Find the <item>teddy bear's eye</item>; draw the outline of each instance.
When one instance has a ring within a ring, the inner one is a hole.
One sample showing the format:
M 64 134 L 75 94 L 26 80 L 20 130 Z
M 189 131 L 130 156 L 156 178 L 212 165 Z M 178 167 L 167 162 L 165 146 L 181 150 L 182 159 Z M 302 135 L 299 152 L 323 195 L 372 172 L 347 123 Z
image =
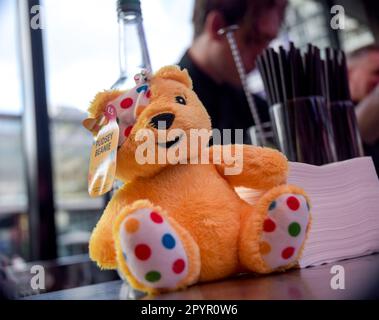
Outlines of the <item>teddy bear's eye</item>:
M 175 98 L 177 103 L 184 105 L 186 105 L 186 101 L 182 96 L 178 96 Z

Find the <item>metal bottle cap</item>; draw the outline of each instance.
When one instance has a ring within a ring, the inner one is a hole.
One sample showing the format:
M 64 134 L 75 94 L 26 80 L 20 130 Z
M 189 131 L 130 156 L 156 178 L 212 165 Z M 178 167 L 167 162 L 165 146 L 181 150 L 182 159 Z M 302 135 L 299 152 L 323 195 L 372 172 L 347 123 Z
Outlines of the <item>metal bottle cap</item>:
M 117 7 L 119 12 L 132 12 L 141 13 L 141 5 L 140 0 L 117 0 Z

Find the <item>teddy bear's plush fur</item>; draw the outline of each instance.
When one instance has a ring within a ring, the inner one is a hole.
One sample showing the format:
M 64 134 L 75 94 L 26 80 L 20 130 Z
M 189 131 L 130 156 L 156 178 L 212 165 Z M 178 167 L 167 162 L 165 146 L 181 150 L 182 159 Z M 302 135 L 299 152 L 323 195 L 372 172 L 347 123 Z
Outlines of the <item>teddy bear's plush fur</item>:
M 183 129 L 189 136 L 189 129 L 211 129 L 211 122 L 205 109 L 192 89 L 192 82 L 186 70 L 181 70 L 175 66 L 161 68 L 150 80 L 151 96 L 150 103 L 139 111 L 139 115 L 130 135 L 118 150 L 116 176 L 125 183 L 113 196 L 92 234 L 89 247 L 90 256 L 102 269 L 118 269 L 134 288 L 151 293 L 176 290 L 198 282 L 220 279 L 241 272 L 269 273 L 274 271 L 285 270 L 296 266 L 302 251 L 310 223 L 309 200 L 303 190 L 295 186 L 286 185 L 288 166 L 286 158 L 277 150 L 246 145 L 240 146 L 243 151 L 243 171 L 237 175 L 224 175 L 229 162 L 223 157 L 219 163 L 201 164 L 138 164 L 135 158 L 136 149 L 140 143 L 135 138 L 139 129 L 151 129 L 156 136 L 159 130 L 151 125 L 151 118 L 163 113 L 173 114 L 174 119 L 168 131 L 177 128 Z M 99 93 L 89 109 L 90 116 L 95 117 L 102 113 L 107 103 L 122 93 L 117 91 Z M 252 206 L 240 198 L 234 189 L 239 186 L 261 190 L 262 195 Z M 196 157 L 193 150 L 187 153 L 188 159 Z M 221 150 L 224 146 L 213 146 L 208 150 L 212 155 L 213 147 Z M 185 104 L 178 103 L 177 97 L 183 97 Z

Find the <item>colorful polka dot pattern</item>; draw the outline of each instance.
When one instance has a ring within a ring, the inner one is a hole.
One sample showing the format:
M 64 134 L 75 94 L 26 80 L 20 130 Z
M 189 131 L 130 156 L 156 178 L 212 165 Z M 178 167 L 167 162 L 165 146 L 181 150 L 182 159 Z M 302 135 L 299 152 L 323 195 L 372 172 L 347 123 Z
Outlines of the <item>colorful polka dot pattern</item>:
M 262 241 L 260 244 L 260 253 L 263 255 L 269 254 L 271 252 L 271 248 L 270 244 L 265 241 Z
M 151 250 L 149 246 L 145 244 L 140 244 L 135 247 L 135 256 L 140 260 L 144 261 L 150 258 L 151 254 Z
M 130 134 L 133 128 L 133 126 L 131 126 L 127 127 L 124 131 L 124 136 L 127 138 Z
M 177 259 L 173 264 L 172 268 L 173 272 L 176 272 L 174 273 L 178 274 L 182 273 L 185 267 L 185 263 L 183 259 Z
M 160 273 L 157 271 L 152 271 L 148 272 L 145 276 L 145 279 L 149 282 L 151 283 L 159 281 L 161 278 L 161 273 Z
M 269 204 L 267 215 L 263 222 L 262 234 L 259 249 L 262 257 L 268 266 L 273 269 L 287 265 L 296 260 L 300 249 L 305 239 L 306 230 L 309 220 L 309 206 L 305 199 L 302 195 L 290 194 L 286 193 L 281 195 Z
M 167 249 L 173 249 L 175 246 L 176 242 L 174 238 L 173 238 L 171 234 L 165 234 L 162 238 L 162 242 L 163 246 Z
M 152 221 L 158 224 L 159 224 L 163 223 L 163 219 L 161 215 L 155 212 L 151 212 L 150 217 Z
M 152 288 L 173 288 L 188 274 L 188 261 L 182 244 L 175 230 L 169 223 L 159 212 L 147 208 L 141 209 L 127 216 L 121 225 L 120 232 L 121 247 L 123 256 L 128 258 L 127 263 L 129 269 L 133 276 L 140 282 Z
M 273 221 L 269 218 L 268 218 L 264 221 L 263 230 L 266 232 L 271 232 L 275 231 L 276 225 L 274 221 Z
M 133 233 L 137 231 L 139 227 L 139 221 L 133 218 L 130 218 L 125 224 L 125 228 L 126 232 L 131 233 Z
M 116 110 L 117 118 L 117 122 L 120 128 L 119 147 L 130 135 L 134 125 L 137 119 L 137 110 L 139 106 L 144 106 L 148 105 L 151 94 L 148 82 L 146 82 L 146 77 L 142 77 L 141 75 L 136 75 L 135 79 L 136 83 L 136 86 L 127 91 L 119 97 L 113 101 L 109 102 L 108 106 L 113 106 Z
M 125 98 L 127 99 L 123 99 L 120 104 L 121 108 L 123 109 L 127 109 L 131 107 L 132 107 L 134 100 L 131 98 Z
M 300 234 L 301 230 L 301 227 L 299 223 L 295 222 L 294 222 L 290 224 L 288 228 L 288 232 L 292 237 L 296 237 Z
M 148 91 L 148 87 L 147 85 L 143 85 L 141 86 L 136 89 L 137 93 L 146 92 Z

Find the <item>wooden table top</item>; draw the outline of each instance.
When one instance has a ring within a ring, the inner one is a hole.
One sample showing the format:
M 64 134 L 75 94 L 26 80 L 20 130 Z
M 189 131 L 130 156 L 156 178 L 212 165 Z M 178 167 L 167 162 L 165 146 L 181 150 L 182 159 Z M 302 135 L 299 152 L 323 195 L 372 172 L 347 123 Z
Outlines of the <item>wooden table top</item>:
M 267 275 L 244 275 L 216 282 L 199 284 L 178 292 L 164 294 L 157 296 L 142 296 L 120 280 L 72 289 L 38 295 L 25 298 L 33 300 L 116 300 L 144 299 L 173 300 L 206 300 L 211 299 L 218 300 L 222 299 L 229 300 L 278 299 L 348 299 L 379 298 L 379 253 L 362 257 L 309 268 L 293 270 L 282 273 Z M 345 289 L 331 289 L 331 279 L 336 275 L 331 273 L 331 268 L 335 265 L 343 266 L 345 275 Z

